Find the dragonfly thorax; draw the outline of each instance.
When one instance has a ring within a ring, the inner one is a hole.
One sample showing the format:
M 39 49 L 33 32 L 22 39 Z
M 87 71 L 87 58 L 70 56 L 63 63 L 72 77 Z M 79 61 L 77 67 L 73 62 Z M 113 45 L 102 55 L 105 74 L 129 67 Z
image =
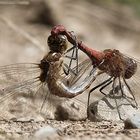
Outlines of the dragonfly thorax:
M 59 53 L 49 52 L 48 55 L 47 55 L 42 59 L 40 64 L 39 66 L 41 70 L 40 79 L 41 82 L 46 82 L 48 78 L 48 73 L 49 75 L 49 77 L 54 77 L 55 75 L 58 76 L 58 74 L 61 68 L 62 62 L 60 59 L 62 55 L 60 54 L 62 53 Z
M 119 52 L 120 51 L 114 49 L 114 50 L 109 49 L 104 51 L 105 55 L 103 61 L 99 67 L 99 69 L 113 77 L 118 77 L 122 76 L 126 79 L 128 79 L 132 77 L 135 73 L 137 69 L 137 65 L 136 61 L 135 61 L 132 59 L 128 57 L 123 56 L 123 54 Z
M 125 75 L 125 64 L 123 60 L 123 56 L 121 54 L 118 50 L 114 50 L 108 49 L 109 50 L 104 50 L 104 54 L 105 52 L 104 58 L 102 62 L 99 66 L 99 69 L 111 76 L 114 77 L 119 77 L 123 75 Z

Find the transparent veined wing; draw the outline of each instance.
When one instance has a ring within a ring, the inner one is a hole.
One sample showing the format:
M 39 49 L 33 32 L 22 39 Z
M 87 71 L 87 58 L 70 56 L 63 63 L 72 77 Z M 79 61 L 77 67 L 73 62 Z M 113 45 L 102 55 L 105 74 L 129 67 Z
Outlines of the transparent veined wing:
M 38 79 L 36 78 L 38 77 L 40 73 L 40 68 L 39 70 L 38 64 L 28 63 L 23 63 L 19 64 L 15 64 L 3 66 L 0 67 L 0 109 L 5 111 L 2 111 L 1 115 L 2 119 L 3 117 L 9 119 L 9 118 L 13 118 L 16 116 L 21 115 L 23 111 L 27 112 L 27 106 L 32 106 L 31 103 L 31 97 L 32 97 L 34 92 L 36 92 L 39 88 L 40 83 Z
M 55 116 L 59 121 L 60 117 L 62 120 L 64 116 L 65 120 L 67 118 L 73 120 L 81 120 L 86 119 L 87 114 L 86 113 L 86 107 L 87 107 L 85 103 L 78 97 L 76 97 L 72 99 L 65 98 L 55 97 L 51 94 L 49 94 L 49 97 L 51 97 L 51 100 L 48 100 L 53 103 L 52 109 L 55 105 L 56 107 L 55 111 L 56 109 Z M 86 59 L 78 65 L 79 69 L 79 71 L 76 76 L 73 72 L 69 73 L 69 75 L 64 75 L 66 74 L 64 73 L 61 74 L 66 76 L 62 77 L 62 81 L 66 83 L 68 83 L 68 87 L 72 89 L 79 88 L 80 88 L 81 83 L 85 84 L 85 83 L 89 81 L 87 81 L 88 77 L 90 77 L 91 72 L 93 68 L 90 59 Z M 44 104 L 42 110 L 46 110 L 48 108 L 44 107 L 48 105 L 45 105 Z M 77 67 L 75 67 L 71 70 L 75 71 Z M 66 68 L 68 67 L 65 64 Z M 46 104 L 47 102 L 43 103 Z M 42 111 L 45 112 L 47 111 Z M 83 88 L 82 86 L 81 88 Z
M 1 80 L 0 89 L 0 109 L 5 111 L 1 114 L 2 119 L 5 118 L 19 118 L 22 116 L 32 116 L 33 114 L 37 114 L 33 116 L 38 116 L 39 114 L 44 117 L 49 118 L 54 118 L 55 116 L 53 113 L 63 104 L 65 108 L 65 106 L 70 107 L 70 106 L 74 108 L 72 112 L 74 112 L 75 108 L 77 113 L 77 108 L 74 107 L 72 102 L 72 106 L 70 105 L 72 101 L 65 98 L 62 98 L 51 95 L 51 91 L 49 92 L 47 87 L 47 83 L 41 83 L 39 79 L 40 73 L 41 72 L 38 64 L 33 63 L 29 64 L 24 63 L 22 64 L 16 64 L 4 66 L 0 67 L 0 82 Z M 62 82 L 66 82 L 70 81 L 70 82 L 69 86 L 73 86 L 80 81 L 84 74 L 86 70 L 92 66 L 90 60 L 85 60 L 79 64 L 79 72 L 77 76 L 76 76 L 72 73 L 71 72 L 68 76 L 63 73 L 61 78 Z M 75 101 L 74 105 L 75 104 L 77 104 L 81 106 L 82 102 L 79 101 L 79 103 Z M 83 107 L 79 107 L 82 112 L 81 114 L 83 114 Z M 76 67 L 72 69 L 75 71 Z M 56 116 L 59 118 L 57 114 Z M 72 116 L 72 113 L 68 113 L 71 114 Z M 68 109 L 71 110 L 70 108 Z

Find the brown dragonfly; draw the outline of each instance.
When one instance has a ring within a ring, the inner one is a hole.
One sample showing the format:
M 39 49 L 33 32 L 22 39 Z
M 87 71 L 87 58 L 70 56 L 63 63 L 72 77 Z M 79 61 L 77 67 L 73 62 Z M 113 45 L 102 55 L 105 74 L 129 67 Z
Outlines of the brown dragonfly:
M 54 36 L 50 35 L 48 38 L 48 44 L 50 51 L 43 58 L 39 63 L 24 63 L 8 65 L 0 67 L 0 109 L 10 111 L 14 113 L 17 110 L 13 109 L 9 109 L 13 106 L 19 106 L 18 112 L 28 109 L 28 105 L 32 106 L 32 104 L 35 104 L 36 108 L 39 112 L 43 112 L 44 114 L 49 111 L 55 106 L 64 101 L 70 98 L 73 98 L 78 95 L 83 93 L 92 83 L 95 79 L 95 72 L 92 71 L 91 65 L 91 61 L 88 59 L 78 64 L 78 72 L 76 76 L 74 73 L 77 69 L 77 67 L 73 67 L 67 76 L 63 70 L 63 69 L 67 70 L 67 65 L 63 63 L 64 58 L 64 54 L 67 49 L 67 38 L 63 35 Z M 55 97 L 57 98 L 56 102 L 51 99 Z M 88 69 L 89 73 L 85 74 Z M 59 98 L 62 101 L 58 102 Z M 26 98 L 28 100 L 25 100 L 25 96 Z M 30 103 L 29 101 L 30 98 Z

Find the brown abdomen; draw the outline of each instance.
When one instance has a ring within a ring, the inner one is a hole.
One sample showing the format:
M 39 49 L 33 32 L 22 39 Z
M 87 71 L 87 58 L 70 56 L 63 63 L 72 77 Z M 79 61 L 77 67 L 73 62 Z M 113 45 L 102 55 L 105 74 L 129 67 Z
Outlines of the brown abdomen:
M 127 58 L 126 61 L 126 68 L 124 78 L 127 79 L 131 78 L 136 72 L 137 68 L 137 64 L 136 61 L 130 58 Z

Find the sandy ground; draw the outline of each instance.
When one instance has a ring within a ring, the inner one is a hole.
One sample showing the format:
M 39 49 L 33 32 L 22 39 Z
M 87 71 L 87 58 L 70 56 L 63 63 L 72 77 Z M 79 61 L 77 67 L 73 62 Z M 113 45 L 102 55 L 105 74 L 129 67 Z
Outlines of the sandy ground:
M 139 139 L 140 137 L 139 132 L 140 134 L 140 130 L 139 129 L 135 130 L 128 130 L 124 129 L 124 127 L 122 123 L 118 122 L 97 122 L 83 121 L 63 121 L 47 120 L 49 121 L 41 122 L 4 122 L 0 122 L 0 128 L 1 132 L 0 135 L 0 139 L 33 139 L 38 138 L 36 139 L 41 139 L 41 137 L 37 136 L 36 135 L 40 128 L 44 128 L 45 129 L 48 125 L 52 127 L 58 131 L 51 132 L 47 134 L 47 131 L 45 135 L 47 139 L 53 140 L 51 139 L 65 140 L 74 139 L 72 140 L 80 139 L 84 140 L 93 139 L 104 140 L 102 139 L 109 140 L 113 139 L 116 140 L 122 140 L 120 139 L 126 140 Z M 42 137 L 44 136 L 42 135 L 41 135 Z
M 39 3 L 31 5 L 18 6 L 16 5 L 0 5 L 0 65 L 22 62 L 38 62 L 44 55 L 47 51 L 46 42 L 46 37 L 48 36 L 52 26 L 56 24 L 63 24 L 70 29 L 75 31 L 80 38 L 86 43 L 90 46 L 94 46 L 96 49 L 115 48 L 122 50 L 122 51 L 137 57 L 139 57 L 140 48 L 139 45 L 139 38 L 140 32 L 139 23 L 140 21 L 135 18 L 130 10 L 126 7 L 122 8 L 114 15 L 115 11 L 120 6 L 114 6 L 114 9 L 112 8 L 101 7 L 97 5 L 92 5 L 83 1 L 80 6 L 79 1 L 76 2 L 72 0 L 70 1 L 59 1 L 55 3 L 51 2 L 51 0 L 46 0 L 45 3 L 38 6 Z M 70 139 L 76 140 L 81 139 L 90 140 L 88 139 L 109 140 L 113 139 L 116 140 L 123 140 L 140 139 L 140 130 L 138 129 L 129 130 L 124 128 L 124 124 L 121 122 L 108 121 L 98 122 L 92 122 L 88 120 L 80 121 L 60 121 L 43 119 L 42 121 L 38 121 L 37 119 L 33 119 L 33 121 L 28 120 L 21 121 L 19 118 L 19 121 L 11 121 L 0 121 L 0 139 L 42 139 L 43 137 L 47 139 L 69 140 Z M 38 113 L 31 115 L 32 112 L 28 111 L 28 114 L 24 113 L 23 115 L 29 116 L 33 116 L 33 118 L 38 118 Z M 51 132 L 45 131 L 47 126 L 51 126 L 47 130 L 52 128 Z M 37 133 L 42 127 L 44 130 L 40 135 Z M 94 9 L 92 14 L 88 13 L 89 8 Z M 42 15 L 42 12 L 46 12 L 46 15 Z M 85 95 L 84 97 L 81 99 L 85 100 Z M 46 20 L 41 20 L 46 17 Z M 6 118 L 9 114 L 3 117 Z M 121 18 L 122 20 L 117 20 Z M 1 113 L 2 116 L 2 110 Z

